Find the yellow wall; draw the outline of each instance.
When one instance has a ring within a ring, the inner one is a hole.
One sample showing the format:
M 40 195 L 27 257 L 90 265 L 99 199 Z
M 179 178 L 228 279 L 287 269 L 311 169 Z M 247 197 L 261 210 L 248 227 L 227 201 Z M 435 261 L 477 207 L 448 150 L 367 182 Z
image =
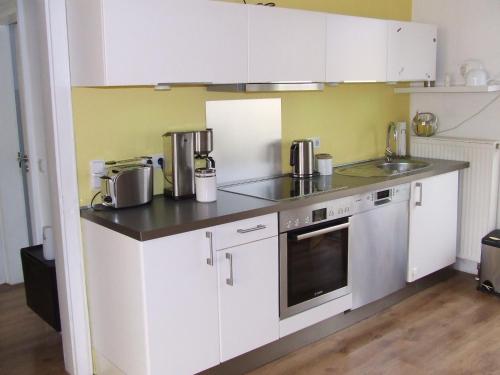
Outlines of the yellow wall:
M 158 92 L 150 88 L 73 88 L 73 101 L 80 196 L 80 204 L 87 205 L 92 197 L 89 176 L 89 161 L 95 159 L 112 160 L 162 152 L 161 135 L 168 130 L 205 128 L 205 101 L 210 100 L 247 99 L 282 97 L 283 168 L 288 171 L 287 162 L 289 145 L 293 139 L 316 136 L 322 138 L 320 151 L 333 154 L 335 163 L 359 160 L 381 156 L 385 146 L 385 130 L 388 122 L 394 120 L 406 120 L 409 116 L 409 103 L 407 95 L 393 95 L 393 86 L 383 84 L 346 84 L 336 87 L 327 87 L 324 92 L 265 94 L 208 93 L 204 87 L 176 88 L 166 92 Z M 279 6 L 300 8 L 364 16 L 407 20 L 411 19 L 411 0 L 275 0 Z M 163 186 L 162 176 L 157 174 L 155 180 L 155 194 L 161 193 Z

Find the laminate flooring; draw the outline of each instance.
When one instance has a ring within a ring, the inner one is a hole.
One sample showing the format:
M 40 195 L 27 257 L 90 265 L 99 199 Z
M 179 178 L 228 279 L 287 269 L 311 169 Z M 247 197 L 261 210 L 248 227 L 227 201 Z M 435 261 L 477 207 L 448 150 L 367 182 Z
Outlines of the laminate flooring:
M 359 323 L 290 354 L 251 372 L 252 375 L 309 374 L 407 374 L 500 374 L 500 298 L 476 291 L 476 283 L 471 275 L 458 274 L 450 279 L 425 290 L 378 314 Z
M 29 309 L 26 305 L 24 289 L 24 285 L 9 286 L 0 284 L 0 375 L 65 375 L 62 347 L 61 336 Z
M 500 374 L 500 298 L 475 291 L 476 284 L 472 276 L 459 274 L 449 279 L 415 295 L 372 317 L 255 370 L 251 375 L 280 374 L 441 374 Z M 60 335 L 34 314 L 25 304 L 24 290 L 22 286 L 0 286 L 0 375 L 65 375 Z

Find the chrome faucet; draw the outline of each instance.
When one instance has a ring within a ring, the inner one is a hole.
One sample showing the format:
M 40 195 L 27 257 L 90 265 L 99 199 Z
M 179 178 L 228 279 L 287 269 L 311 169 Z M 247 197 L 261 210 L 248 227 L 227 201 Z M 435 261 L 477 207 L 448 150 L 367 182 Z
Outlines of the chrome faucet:
M 391 148 L 390 142 L 391 134 L 393 138 L 396 146 L 398 143 L 398 134 L 396 125 L 394 122 L 390 122 L 387 129 L 386 141 L 385 158 L 386 162 L 390 162 L 393 160 L 394 154 L 395 153 Z

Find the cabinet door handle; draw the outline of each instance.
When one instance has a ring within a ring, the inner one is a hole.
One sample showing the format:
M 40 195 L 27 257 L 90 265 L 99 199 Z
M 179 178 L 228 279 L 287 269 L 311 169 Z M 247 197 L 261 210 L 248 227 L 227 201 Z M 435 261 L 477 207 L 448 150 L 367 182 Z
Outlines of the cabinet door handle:
M 419 188 L 419 199 L 420 200 L 416 201 L 416 206 L 422 206 L 423 204 L 423 184 L 421 183 L 416 183 L 416 187 Z
M 215 265 L 214 264 L 214 258 L 213 239 L 213 233 L 211 232 L 206 232 L 206 236 L 209 240 L 210 254 L 209 258 L 206 259 L 207 264 L 211 266 Z
M 232 254 L 230 253 L 226 253 L 226 258 L 229 262 L 229 278 L 226 279 L 226 284 L 230 286 L 233 286 L 234 284 L 233 271 L 233 261 Z
M 238 228 L 237 233 L 243 234 L 255 231 L 262 230 L 267 228 L 267 226 L 260 224 L 256 226 L 251 228 L 245 229 L 239 229 Z

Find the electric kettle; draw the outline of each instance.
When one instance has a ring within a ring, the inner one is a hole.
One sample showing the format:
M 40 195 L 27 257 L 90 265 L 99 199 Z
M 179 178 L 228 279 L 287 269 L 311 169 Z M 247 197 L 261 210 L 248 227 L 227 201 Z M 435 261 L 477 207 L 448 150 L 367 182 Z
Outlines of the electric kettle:
M 290 150 L 290 166 L 292 166 L 292 177 L 297 178 L 307 178 L 312 177 L 314 168 L 313 140 L 302 139 L 300 140 L 293 140 Z

